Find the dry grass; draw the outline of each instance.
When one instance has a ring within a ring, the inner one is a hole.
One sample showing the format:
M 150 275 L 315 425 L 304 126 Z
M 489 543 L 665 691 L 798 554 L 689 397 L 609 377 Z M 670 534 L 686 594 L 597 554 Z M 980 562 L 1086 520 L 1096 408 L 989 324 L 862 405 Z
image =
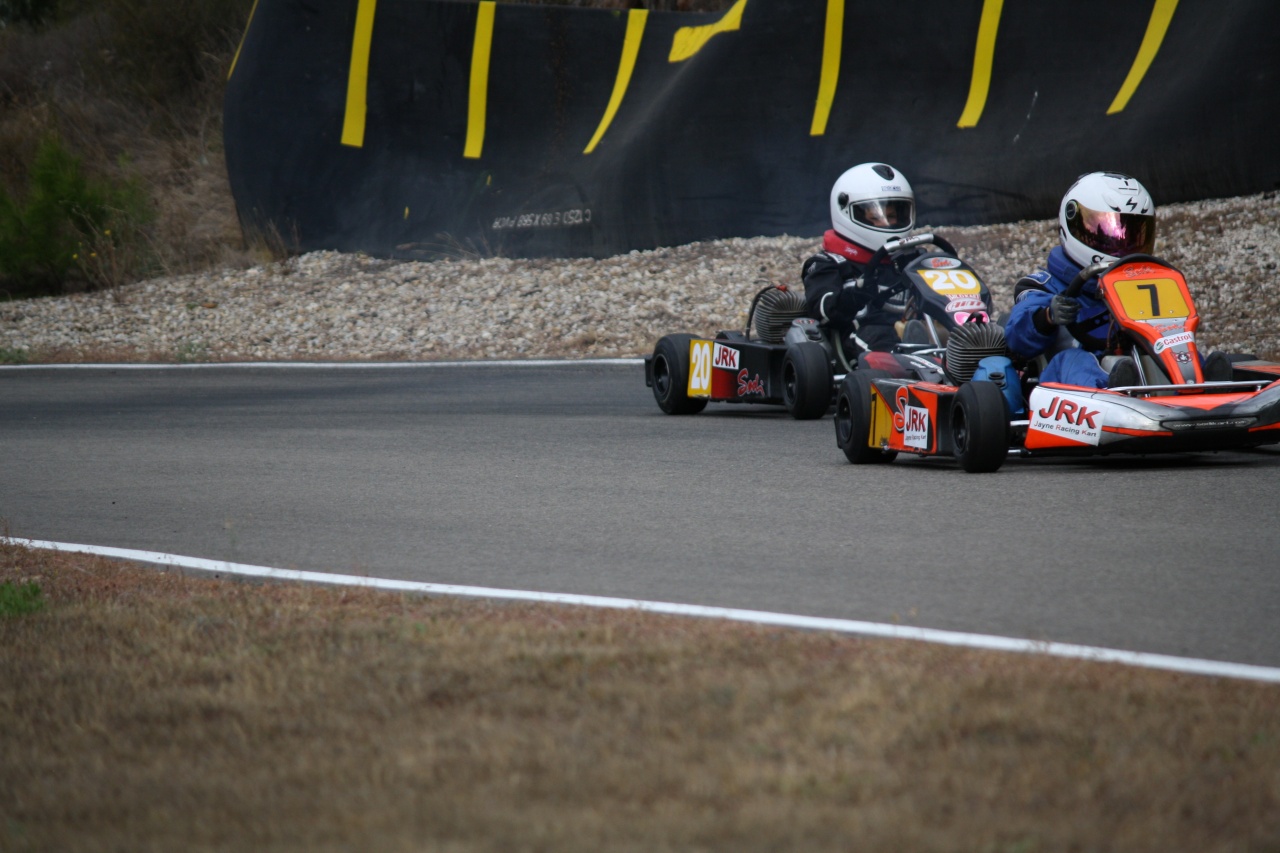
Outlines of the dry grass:
M 0 582 L 40 584 L 47 603 L 38 613 L 0 617 L 0 850 L 710 850 L 1203 851 L 1280 850 L 1280 687 L 1084 663 L 640 614 L 221 581 L 0 545 Z

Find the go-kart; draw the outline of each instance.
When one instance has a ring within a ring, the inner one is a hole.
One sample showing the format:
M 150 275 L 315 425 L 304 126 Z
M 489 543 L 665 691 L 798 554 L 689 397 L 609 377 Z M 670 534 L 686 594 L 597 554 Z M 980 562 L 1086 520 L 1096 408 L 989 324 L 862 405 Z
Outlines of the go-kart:
M 995 472 L 1008 457 L 1125 453 L 1144 454 L 1242 449 L 1280 442 L 1280 365 L 1247 357 L 1233 359 L 1230 381 L 1206 381 L 1195 334 L 1200 319 L 1183 275 L 1157 257 L 1133 254 L 1115 262 L 1094 264 L 1080 271 L 1064 293 L 1077 297 L 1087 280 L 1100 275 L 1098 290 L 1110 313 L 1109 345 L 1115 357 L 1132 357 L 1141 383 L 1105 389 L 1037 381 L 1029 364 L 1019 371 L 1005 354 L 981 357 L 971 377 L 956 376 L 948 368 L 945 382 L 898 377 L 882 370 L 858 370 L 845 375 L 837 393 L 834 421 L 837 443 L 849 461 L 858 464 L 890 462 L 899 453 L 955 458 L 966 472 Z
M 669 414 L 699 413 L 711 402 L 783 405 L 796 420 L 821 418 L 831 407 L 837 383 L 854 369 L 878 365 L 919 378 L 941 377 L 937 355 L 946 345 L 949 334 L 971 318 L 990 318 L 993 301 L 984 283 L 945 239 L 927 233 L 889 242 L 873 254 L 862 277 L 846 285 L 868 291 L 871 306 L 896 314 L 904 342 L 891 354 L 869 352 L 856 357 L 834 331 L 805 316 L 804 296 L 784 285 L 771 285 L 756 293 L 749 308 L 745 330 L 720 330 L 712 339 L 677 333 L 662 337 L 645 361 L 645 378 L 661 410 Z M 993 351 L 1003 352 L 1003 336 Z

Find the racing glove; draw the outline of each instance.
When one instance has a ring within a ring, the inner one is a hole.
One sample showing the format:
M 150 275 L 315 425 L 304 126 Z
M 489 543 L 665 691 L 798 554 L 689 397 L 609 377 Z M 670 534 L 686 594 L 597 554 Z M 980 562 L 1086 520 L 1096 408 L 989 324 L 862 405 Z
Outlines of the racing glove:
M 1081 305 L 1077 299 L 1060 294 L 1053 296 L 1047 311 L 1047 319 L 1052 325 L 1065 326 L 1075 323 L 1078 317 Z
M 834 295 L 833 307 L 829 315 L 831 319 L 841 322 L 850 322 L 865 305 L 867 301 L 867 297 L 865 293 L 855 286 L 845 286 Z

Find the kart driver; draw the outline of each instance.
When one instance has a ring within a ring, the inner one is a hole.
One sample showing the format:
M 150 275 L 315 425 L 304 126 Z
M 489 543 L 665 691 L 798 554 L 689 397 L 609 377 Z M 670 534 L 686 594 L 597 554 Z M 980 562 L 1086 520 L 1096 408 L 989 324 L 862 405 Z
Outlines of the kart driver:
M 906 178 L 890 166 L 877 163 L 865 163 L 850 168 L 837 179 L 830 192 L 831 229 L 825 232 L 822 252 L 806 260 L 801 270 L 807 315 L 835 330 L 851 355 L 865 351 L 890 351 L 900 340 L 894 325 L 897 316 L 881 307 L 868 307 L 873 289 L 851 286 L 862 274 L 875 251 L 891 238 L 905 236 L 915 225 L 914 193 Z M 884 284 L 872 283 L 872 287 L 885 288 L 895 280 L 893 276 L 884 276 Z
M 1045 268 L 1029 274 L 1014 284 L 1014 304 L 1005 328 L 1008 348 L 1019 356 L 1032 359 L 1042 354 L 1051 357 L 1039 378 L 1043 382 L 1057 382 L 1095 388 L 1130 386 L 1141 384 L 1137 366 L 1129 356 L 1112 356 L 1108 371 L 1099 363 L 1099 355 L 1107 350 L 1110 315 L 1097 290 L 1097 276 L 1085 283 L 1077 299 L 1062 293 L 1083 267 L 1099 261 L 1113 261 L 1133 253 L 1151 254 L 1156 238 L 1155 205 L 1149 193 L 1135 178 L 1114 172 L 1096 172 L 1082 175 L 1062 197 L 1059 213 L 1059 245 L 1051 250 Z M 1205 381 L 1229 380 L 1233 371 L 1226 353 L 1215 352 L 1204 361 Z

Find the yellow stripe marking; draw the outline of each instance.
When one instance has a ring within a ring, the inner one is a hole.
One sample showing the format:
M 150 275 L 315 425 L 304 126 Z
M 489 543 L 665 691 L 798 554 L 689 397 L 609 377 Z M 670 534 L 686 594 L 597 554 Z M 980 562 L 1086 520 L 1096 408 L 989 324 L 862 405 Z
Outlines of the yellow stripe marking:
M 246 37 L 252 24 L 253 18 L 257 8 L 258 0 L 254 0 L 245 28 L 234 55 L 227 77 L 229 82 L 233 74 Z
M 971 128 L 977 125 L 984 109 L 989 90 L 995 44 L 1003 2 L 1003 0 L 984 0 L 983 10 L 981 14 L 969 94 L 965 107 L 957 124 L 958 128 Z
M 353 147 L 362 147 L 364 138 L 367 106 L 366 102 L 370 48 L 375 12 L 376 0 L 359 0 L 356 18 L 348 82 L 346 106 L 341 143 Z
M 742 16 L 747 0 L 737 0 L 733 7 L 725 13 L 719 21 L 713 24 L 693 27 L 682 27 L 675 34 L 669 56 L 669 62 L 674 63 L 686 60 L 699 52 L 708 40 L 717 34 L 739 30 Z
M 1140 84 L 1159 50 L 1176 8 L 1178 0 L 1156 0 L 1148 26 L 1134 62 L 1121 88 L 1107 111 L 1108 116 L 1124 110 L 1132 96 Z
M 818 93 L 810 132 L 811 136 L 824 136 L 837 86 L 841 59 L 844 13 L 844 0 L 827 0 L 827 4 L 823 55 Z
M 484 138 L 487 106 L 487 94 L 491 47 L 494 22 L 495 0 L 483 0 L 479 5 L 474 42 L 471 70 L 467 133 L 464 150 L 464 158 L 480 158 Z
M 633 9 L 629 11 L 621 59 L 612 94 L 601 122 L 583 153 L 588 154 L 592 153 L 612 122 L 627 90 L 639 50 L 648 13 L 647 9 Z

